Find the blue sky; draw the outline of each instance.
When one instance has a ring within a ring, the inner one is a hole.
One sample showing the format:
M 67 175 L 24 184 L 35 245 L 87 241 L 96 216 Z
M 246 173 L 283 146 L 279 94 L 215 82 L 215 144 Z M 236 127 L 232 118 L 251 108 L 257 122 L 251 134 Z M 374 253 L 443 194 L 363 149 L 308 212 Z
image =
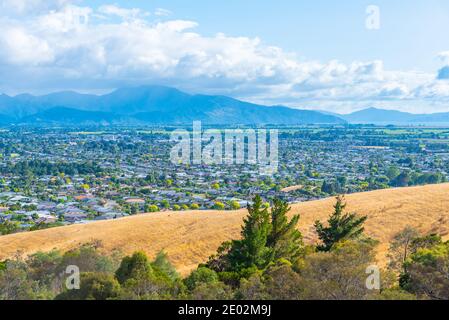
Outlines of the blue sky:
M 380 0 L 376 1 L 354 0 L 350 1 L 318 0 L 313 1 L 291 0 L 230 0 L 222 1 L 200 0 L 191 1 L 179 0 L 114 0 L 0 0 L 0 26 L 4 31 L 0 37 L 0 72 L 5 75 L 0 81 L 0 92 L 11 94 L 30 92 L 37 94 L 60 90 L 103 92 L 120 86 L 150 84 L 171 85 L 190 92 L 224 94 L 250 101 L 268 104 L 285 104 L 293 107 L 348 112 L 371 106 L 418 112 L 449 111 L 449 2 L 445 0 Z M 366 29 L 367 11 L 368 5 L 376 5 L 380 10 L 380 30 Z M 81 23 L 72 17 L 86 16 L 86 23 Z

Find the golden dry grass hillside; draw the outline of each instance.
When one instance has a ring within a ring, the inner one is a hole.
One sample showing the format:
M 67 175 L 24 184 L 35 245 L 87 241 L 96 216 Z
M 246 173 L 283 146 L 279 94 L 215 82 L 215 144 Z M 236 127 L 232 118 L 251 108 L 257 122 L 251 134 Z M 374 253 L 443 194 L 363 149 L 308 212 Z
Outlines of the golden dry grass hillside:
M 163 248 L 169 255 L 171 260 L 182 274 L 186 274 L 213 254 L 223 241 L 239 237 L 240 229 L 246 210 L 231 212 L 202 211 L 155 213 L 130 217 L 119 220 L 93 223 L 86 225 L 76 225 L 28 233 L 24 233 L 0 237 L 0 260 L 14 256 L 19 252 L 24 255 L 41 251 L 49 251 L 53 249 L 67 250 L 84 243 L 100 240 L 103 244 L 102 250 L 109 252 L 117 249 L 125 255 L 141 249 L 153 257 Z M 412 226 L 425 233 L 436 232 L 446 236 L 449 232 L 449 184 L 386 190 L 355 194 L 347 196 L 348 210 L 356 212 L 361 215 L 367 215 L 366 231 L 372 237 L 380 241 L 379 252 L 379 261 L 384 262 L 389 243 L 394 235 L 408 225 Z M 307 242 L 312 242 L 316 240 L 313 228 L 314 220 L 325 220 L 332 211 L 334 198 L 293 205 L 292 214 L 301 214 L 300 228 Z

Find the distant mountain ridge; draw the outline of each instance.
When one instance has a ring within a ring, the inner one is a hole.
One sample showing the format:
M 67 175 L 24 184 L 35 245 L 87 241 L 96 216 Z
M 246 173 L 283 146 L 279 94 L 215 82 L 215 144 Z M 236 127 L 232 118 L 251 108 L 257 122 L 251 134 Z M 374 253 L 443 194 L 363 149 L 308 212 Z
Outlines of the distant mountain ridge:
M 353 124 L 381 124 L 385 125 L 390 124 L 401 124 L 416 125 L 423 124 L 421 125 L 430 124 L 449 124 L 449 112 L 445 113 L 423 114 L 415 114 L 393 110 L 389 110 L 374 108 L 369 108 L 346 115 L 340 115 L 338 116 Z
M 264 124 L 285 125 L 308 124 L 345 124 L 346 121 L 333 115 L 328 115 L 315 111 L 301 110 L 278 106 L 271 107 L 254 104 L 223 96 L 191 95 L 172 88 L 160 86 L 146 86 L 144 87 L 122 88 L 101 96 L 71 92 L 60 92 L 42 96 L 36 96 L 24 94 L 13 97 L 5 95 L 0 95 L 0 122 L 36 124 L 56 123 L 95 124 L 188 124 L 194 121 L 201 121 L 206 124 L 236 124 L 257 125 Z
M 326 111 L 315 111 L 294 109 L 282 106 L 265 106 L 246 102 L 224 96 L 202 95 L 192 95 L 173 88 L 161 86 L 143 86 L 139 87 L 121 88 L 108 94 L 102 95 L 83 94 L 70 91 L 59 92 L 41 96 L 35 96 L 28 94 L 23 94 L 12 97 L 4 94 L 0 94 L 0 125 L 17 124 L 80 124 L 104 125 L 119 124 L 160 124 L 165 125 L 190 124 L 194 121 L 201 121 L 205 124 L 230 125 L 261 125 L 265 124 L 282 125 L 326 124 L 348 124 L 403 125 L 435 125 L 440 124 L 449 125 L 449 113 L 421 114 L 415 114 L 399 111 L 370 108 L 344 115 Z

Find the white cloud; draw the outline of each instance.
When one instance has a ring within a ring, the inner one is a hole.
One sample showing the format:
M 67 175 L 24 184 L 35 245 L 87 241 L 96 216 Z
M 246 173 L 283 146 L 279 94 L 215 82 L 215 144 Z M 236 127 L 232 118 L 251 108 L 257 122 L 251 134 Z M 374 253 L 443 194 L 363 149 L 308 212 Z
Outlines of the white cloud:
M 213 36 L 204 36 L 194 31 L 198 25 L 195 21 L 173 20 L 155 23 L 148 20 L 149 14 L 138 9 L 127 9 L 114 5 L 105 5 L 96 10 L 78 5 L 76 1 L 64 0 L 41 1 L 37 0 L 0 0 L 1 8 L 8 8 L 8 14 L 0 14 L 0 47 L 0 71 L 3 77 L 0 81 L 0 90 L 29 91 L 46 91 L 64 89 L 110 89 L 125 85 L 152 84 L 165 84 L 196 92 L 227 94 L 256 102 L 331 109 L 338 111 L 376 105 L 400 105 L 416 100 L 434 100 L 434 108 L 449 95 L 448 83 L 434 79 L 435 75 L 418 73 L 414 71 L 404 72 L 385 70 L 382 61 L 355 62 L 346 64 L 336 61 L 322 62 L 302 60 L 280 48 L 266 45 L 259 38 L 232 37 L 221 34 Z M 156 17 L 169 13 L 161 10 L 155 12 Z M 442 53 L 438 56 L 443 60 L 449 58 L 449 54 Z M 28 18 L 19 17 L 26 13 Z
M 122 19 L 126 21 L 133 20 L 139 20 L 149 16 L 151 14 L 150 13 L 142 11 L 141 9 L 135 8 L 128 9 L 119 7 L 120 6 L 114 5 L 104 5 L 100 7 L 99 7 L 98 11 L 99 13 L 104 15 L 115 16 Z
M 173 13 L 171 11 L 163 8 L 158 8 L 156 9 L 154 14 L 157 16 L 164 17 L 169 16 Z
M 69 4 L 75 4 L 81 1 L 73 0 L 0 0 L 0 9 L 1 15 L 5 16 L 10 15 L 34 15 L 48 12 L 52 10 L 58 10 L 64 7 Z
M 52 62 L 54 58 L 53 52 L 48 43 L 44 40 L 27 33 L 27 31 L 20 28 L 11 27 L 9 28 L 4 28 L 0 34 L 0 46 L 2 49 L 0 55 L 3 61 L 12 66 L 20 67 L 22 65 L 36 66 Z

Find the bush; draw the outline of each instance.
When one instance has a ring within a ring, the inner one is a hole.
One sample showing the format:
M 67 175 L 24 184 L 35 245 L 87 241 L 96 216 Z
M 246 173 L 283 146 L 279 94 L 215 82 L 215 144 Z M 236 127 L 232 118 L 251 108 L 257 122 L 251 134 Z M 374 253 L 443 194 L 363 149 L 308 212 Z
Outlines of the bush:
M 153 274 L 153 269 L 145 253 L 141 252 L 137 252 L 130 256 L 123 259 L 119 268 L 116 272 L 116 277 L 120 284 L 125 284 L 128 280 L 133 279 L 149 279 Z
M 82 273 L 81 278 L 80 289 L 67 291 L 57 296 L 55 300 L 107 300 L 116 299 L 120 294 L 120 285 L 117 281 L 112 274 L 100 273 Z
M 184 282 L 187 288 L 191 291 L 201 284 L 207 283 L 205 284 L 215 283 L 219 281 L 219 279 L 218 274 L 214 271 L 206 267 L 201 267 L 191 273 L 190 276 L 185 279 Z

